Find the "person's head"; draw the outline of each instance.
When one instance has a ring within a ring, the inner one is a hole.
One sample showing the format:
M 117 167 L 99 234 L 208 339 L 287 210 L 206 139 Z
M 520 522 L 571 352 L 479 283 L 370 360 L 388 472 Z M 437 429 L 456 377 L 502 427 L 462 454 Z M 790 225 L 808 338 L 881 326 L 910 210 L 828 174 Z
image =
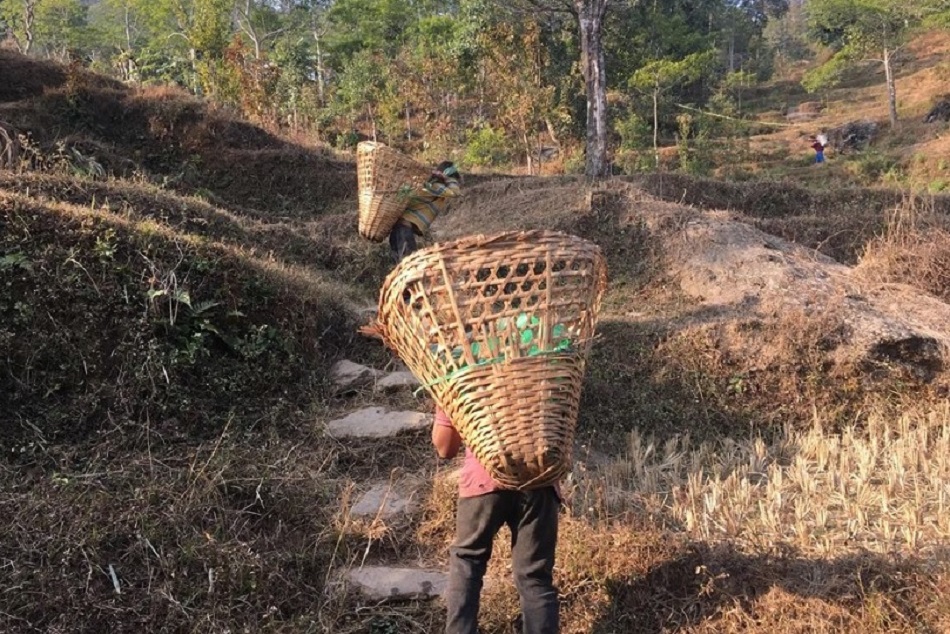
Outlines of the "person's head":
M 451 161 L 446 160 L 438 164 L 436 170 L 448 178 L 452 178 L 461 181 L 461 175 L 456 165 Z

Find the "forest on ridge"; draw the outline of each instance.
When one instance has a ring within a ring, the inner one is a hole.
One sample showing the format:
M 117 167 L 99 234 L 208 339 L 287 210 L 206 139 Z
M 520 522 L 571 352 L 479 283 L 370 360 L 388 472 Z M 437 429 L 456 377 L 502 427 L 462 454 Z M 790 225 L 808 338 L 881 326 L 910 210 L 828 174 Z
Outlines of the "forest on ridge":
M 688 138 L 732 137 L 756 130 L 743 122 L 756 87 L 807 62 L 818 61 L 802 83 L 814 92 L 840 81 L 847 66 L 899 48 L 915 27 L 947 24 L 950 8 L 938 0 L 903 3 L 892 0 L 677 0 L 662 1 L 578 0 L 451 0 L 445 3 L 431 0 L 0 0 L 0 29 L 6 30 L 6 46 L 24 53 L 82 65 L 134 84 L 172 84 L 235 109 L 251 121 L 341 148 L 352 148 L 360 138 L 377 138 L 428 158 L 450 153 L 468 167 L 521 166 L 536 174 L 540 162 L 559 152 L 566 171 L 599 175 L 611 170 L 630 173 L 657 167 L 656 148 Z M 589 164 L 592 148 L 600 162 Z

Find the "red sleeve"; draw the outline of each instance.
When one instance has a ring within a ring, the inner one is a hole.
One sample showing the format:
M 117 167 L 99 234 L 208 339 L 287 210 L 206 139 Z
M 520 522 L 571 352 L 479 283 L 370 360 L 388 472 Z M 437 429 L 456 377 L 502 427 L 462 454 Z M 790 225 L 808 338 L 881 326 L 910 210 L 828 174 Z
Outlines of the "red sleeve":
M 453 424 L 447 415 L 442 409 L 437 407 L 435 414 L 435 425 L 442 427 L 448 427 L 454 429 L 454 425 Z

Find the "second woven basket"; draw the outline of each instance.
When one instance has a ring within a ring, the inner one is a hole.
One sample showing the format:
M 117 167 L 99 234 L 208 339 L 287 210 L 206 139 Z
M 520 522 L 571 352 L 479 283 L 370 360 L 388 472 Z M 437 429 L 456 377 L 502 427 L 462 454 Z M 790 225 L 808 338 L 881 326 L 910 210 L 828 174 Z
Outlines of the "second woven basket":
M 573 444 L 584 368 L 606 282 L 606 263 L 598 245 L 572 235 L 549 231 L 530 231 L 489 236 L 474 236 L 411 253 L 387 278 L 381 292 L 376 333 L 395 350 L 453 422 L 465 442 L 496 482 L 508 488 L 531 489 L 557 482 L 571 467 Z
M 413 191 L 423 185 L 431 173 L 429 169 L 409 157 L 390 147 L 378 142 L 360 142 L 357 147 L 357 171 L 359 206 L 358 231 L 361 236 L 377 242 L 385 240 L 405 209 Z

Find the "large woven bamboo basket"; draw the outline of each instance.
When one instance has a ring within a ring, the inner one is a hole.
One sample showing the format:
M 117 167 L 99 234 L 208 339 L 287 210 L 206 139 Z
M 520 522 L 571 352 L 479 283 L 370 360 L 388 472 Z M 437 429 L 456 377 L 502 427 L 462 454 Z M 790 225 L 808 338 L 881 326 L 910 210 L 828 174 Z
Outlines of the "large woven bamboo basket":
M 357 167 L 359 210 L 358 234 L 374 241 L 385 240 L 404 211 L 412 191 L 420 187 L 431 176 L 431 170 L 396 150 L 379 142 L 360 142 L 357 147 Z
M 378 320 L 371 330 L 394 349 L 451 419 L 464 441 L 496 482 L 508 488 L 527 489 L 550 485 L 570 470 L 583 373 L 606 280 L 606 266 L 600 247 L 586 240 L 551 230 L 470 237 L 420 250 L 405 258 L 388 276 L 381 291 Z

